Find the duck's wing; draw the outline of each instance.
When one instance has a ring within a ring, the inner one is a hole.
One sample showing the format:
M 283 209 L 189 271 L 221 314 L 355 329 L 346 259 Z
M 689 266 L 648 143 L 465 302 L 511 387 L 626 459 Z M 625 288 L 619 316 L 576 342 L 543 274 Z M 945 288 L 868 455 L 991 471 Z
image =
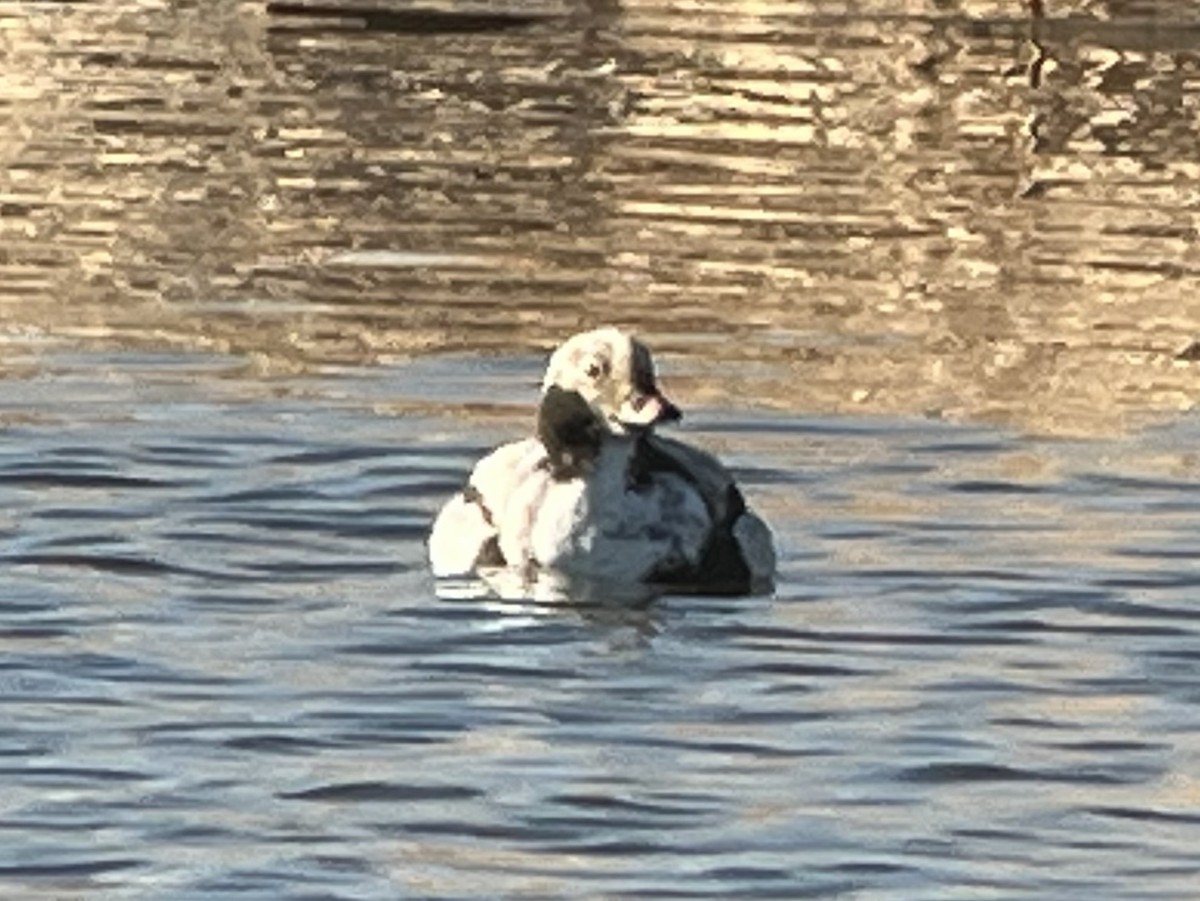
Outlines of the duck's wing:
M 455 494 L 443 507 L 435 519 L 428 541 L 429 560 L 434 578 L 447 578 L 472 575 L 479 566 L 486 565 L 499 556 L 496 530 L 483 507 L 475 501 L 473 493 L 468 488 Z
M 477 463 L 465 487 L 446 503 L 434 521 L 428 544 L 431 568 L 435 577 L 442 578 L 473 574 L 479 566 L 503 565 L 505 561 L 499 545 L 499 519 L 513 494 L 540 465 L 546 454 L 539 441 L 531 438 L 502 445 Z
M 715 524 L 731 522 L 745 510 L 745 503 L 731 473 L 714 455 L 680 441 L 652 433 L 645 437 L 638 464 L 651 472 L 672 472 L 691 484 L 701 496 Z
M 731 473 L 714 455 L 685 443 L 652 433 L 645 440 L 646 463 L 652 470 L 673 472 L 688 481 L 701 496 L 712 518 L 713 529 L 699 565 L 676 577 L 716 588 L 725 584 L 734 593 L 769 588 L 775 576 L 776 556 L 772 532 L 765 522 L 748 508 L 744 498 Z

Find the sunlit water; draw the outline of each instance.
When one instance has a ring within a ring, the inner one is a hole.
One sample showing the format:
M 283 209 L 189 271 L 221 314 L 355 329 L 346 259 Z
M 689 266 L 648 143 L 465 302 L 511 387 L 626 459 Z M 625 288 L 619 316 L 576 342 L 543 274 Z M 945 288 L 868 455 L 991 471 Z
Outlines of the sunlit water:
M 37 374 L 4 383 L 1 435 L 0 768 L 0 879 L 9 898 L 515 898 L 718 897 L 1193 898 L 1200 870 L 1200 764 L 1197 527 L 1200 521 L 1195 424 L 1187 422 L 1117 441 L 1053 441 L 916 419 L 806 418 L 721 409 L 695 409 L 680 431 L 725 456 L 777 531 L 783 564 L 776 596 L 748 599 L 669 597 L 641 606 L 439 600 L 425 568 L 423 540 L 431 514 L 484 449 L 527 428 L 526 401 L 541 361 L 528 355 L 476 363 L 461 357 L 305 381 L 261 383 L 219 357 L 58 354 L 41 360 Z M 448 411 L 466 394 L 482 405 L 476 419 L 405 412 L 434 393 L 441 383 Z
M 986 418 L 1045 433 L 1091 434 L 1192 407 L 1200 393 L 1200 353 L 1182 354 L 1200 335 L 1200 168 L 1195 157 L 1200 118 L 1200 21 L 1194 0 L 828 0 L 523 0 L 519 3 L 394 0 L 199 0 L 30 3 L 0 1 L 0 345 L 47 339 L 248 355 L 272 372 L 393 361 L 429 351 L 542 351 L 583 324 L 631 325 L 676 356 L 719 342 L 722 378 L 704 380 L 705 397 L 725 407 L 751 394 L 779 411 Z M 766 363 L 778 377 L 763 381 L 752 369 Z

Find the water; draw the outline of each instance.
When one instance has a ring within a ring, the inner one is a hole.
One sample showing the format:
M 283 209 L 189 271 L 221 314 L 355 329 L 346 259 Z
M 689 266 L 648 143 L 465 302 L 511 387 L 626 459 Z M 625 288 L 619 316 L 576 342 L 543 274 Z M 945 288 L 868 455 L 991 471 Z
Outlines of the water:
M 242 1 L 0 3 L 0 896 L 25 899 L 762 898 L 1195 898 L 1200 817 L 1197 423 L 1196 21 L 1192 3 L 1096 0 L 887 4 L 552 2 L 417 15 L 403 2 L 371 14 Z M 722 455 L 777 533 L 782 569 L 774 597 L 551 604 L 438 596 L 422 546 L 433 513 L 484 451 L 527 430 L 545 349 L 572 331 L 609 320 L 638 329 L 657 351 L 686 437 Z
M 244 354 L 270 373 L 396 361 L 419 353 L 543 351 L 582 324 L 634 325 L 660 349 L 685 358 L 721 340 L 721 373 L 699 385 L 713 403 L 755 402 L 795 413 L 940 414 L 1066 435 L 1116 430 L 1193 406 L 1200 368 L 1177 358 L 1200 335 L 1195 142 L 1198 93 L 1197 21 L 1192 0 L 911 1 L 898 16 L 893 2 L 668 4 L 662 0 L 542 0 L 521 4 L 519 17 L 490 2 L 485 16 L 414 16 L 407 0 L 382 3 L 393 15 L 334 15 L 361 2 L 291 3 L 114 0 L 105 4 L 0 2 L 0 56 L 7 61 L 0 154 L 0 338 L 22 345 L 47 340 Z
M 1196 426 L 1186 423 L 1119 440 L 1030 439 L 1002 430 L 927 421 L 797 417 L 698 410 L 683 432 L 724 452 L 777 532 L 783 561 L 777 595 L 750 599 L 667 597 L 648 605 L 561 606 L 437 598 L 422 555 L 428 518 L 479 452 L 527 424 L 509 405 L 537 373 L 531 356 L 474 375 L 472 394 L 496 415 L 490 425 L 402 411 L 405 399 L 427 389 L 427 373 L 397 367 L 269 386 L 221 357 L 66 354 L 43 360 L 39 375 L 6 383 L 2 485 L 4 591 L 0 691 L 5 710 L 0 871 L 8 895 L 25 898 L 764 897 L 1191 897 L 1197 875 L 1197 583 Z M 471 385 L 471 366 L 450 361 L 438 368 Z

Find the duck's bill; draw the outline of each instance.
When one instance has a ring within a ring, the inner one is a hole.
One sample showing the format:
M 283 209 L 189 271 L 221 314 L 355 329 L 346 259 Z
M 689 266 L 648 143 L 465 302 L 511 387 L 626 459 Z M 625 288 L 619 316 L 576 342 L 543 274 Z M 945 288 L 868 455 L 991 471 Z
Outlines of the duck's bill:
M 632 396 L 623 403 L 618 412 L 618 419 L 622 425 L 637 427 L 648 427 L 663 423 L 677 421 L 682 418 L 682 413 L 677 407 L 661 394 L 655 391 L 646 393 L 639 393 Z

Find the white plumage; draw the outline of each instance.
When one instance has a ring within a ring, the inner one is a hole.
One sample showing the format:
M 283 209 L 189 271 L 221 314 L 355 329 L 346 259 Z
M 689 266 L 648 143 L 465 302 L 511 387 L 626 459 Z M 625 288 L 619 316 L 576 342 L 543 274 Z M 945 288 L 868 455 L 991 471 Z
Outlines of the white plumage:
M 679 585 L 693 591 L 744 592 L 768 587 L 774 575 L 775 555 L 770 528 L 747 508 L 729 472 L 713 457 L 700 449 L 653 434 L 654 425 L 680 417 L 678 411 L 658 390 L 648 349 L 618 329 L 604 328 L 572 337 L 553 354 L 547 371 L 537 436 L 506 444 L 487 455 L 474 467 L 466 487 L 449 500 L 434 522 L 428 546 L 433 574 L 439 578 L 477 575 L 499 567 L 533 581 L 543 572 L 571 580 L 606 583 Z

